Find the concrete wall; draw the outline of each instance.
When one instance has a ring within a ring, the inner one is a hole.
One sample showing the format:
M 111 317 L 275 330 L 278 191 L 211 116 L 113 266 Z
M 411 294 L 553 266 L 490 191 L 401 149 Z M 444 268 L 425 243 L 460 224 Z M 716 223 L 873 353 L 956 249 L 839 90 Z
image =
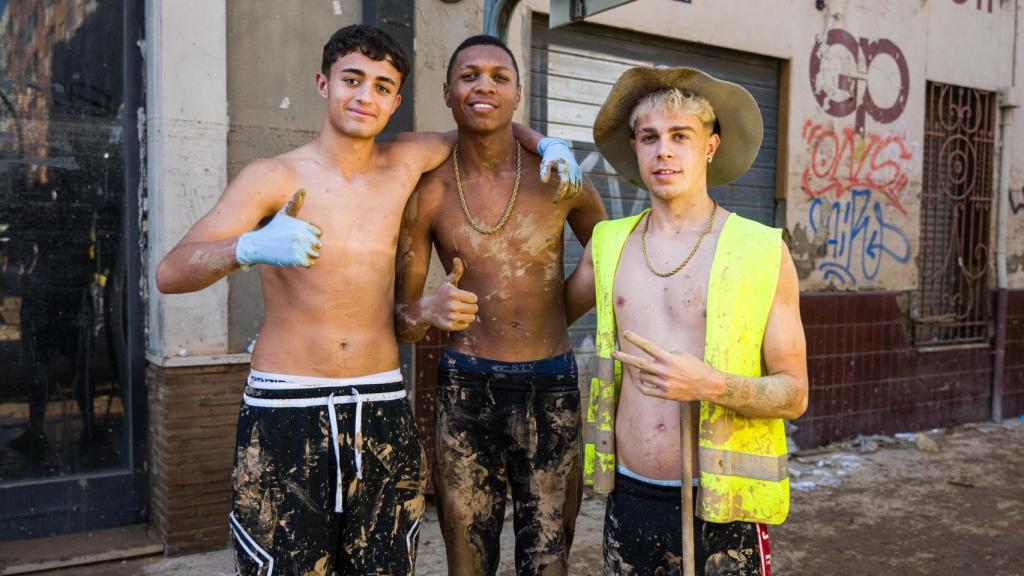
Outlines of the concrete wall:
M 804 291 L 881 289 L 895 291 L 913 290 L 917 287 L 920 220 L 926 82 L 935 81 L 995 91 L 1012 82 L 1014 47 L 1020 54 L 1022 41 L 1013 42 L 1015 10 L 1022 0 L 996 0 L 979 8 L 975 0 L 907 0 L 880 2 L 873 0 L 830 0 L 822 12 L 809 0 L 778 0 L 767 2 L 694 0 L 689 4 L 671 0 L 638 0 L 587 19 L 591 23 L 772 56 L 785 60 L 785 125 L 780 127 L 780 198 L 785 198 L 785 221 Z M 1012 204 L 1009 240 L 1013 286 L 1024 287 L 1024 170 L 1024 154 L 1015 153 L 1011 182 Z M 528 11 L 548 13 L 548 0 L 523 0 L 513 13 L 508 42 L 528 71 Z M 483 0 L 456 3 L 416 2 L 421 23 L 479 13 Z M 423 26 L 419 29 L 418 46 L 455 45 L 467 31 L 460 24 L 440 34 L 437 27 Z M 1017 152 L 1024 146 L 1024 113 L 1012 129 Z M 863 215 L 837 227 L 834 216 L 848 207 Z M 882 245 L 861 231 L 881 231 Z M 417 102 L 417 111 L 434 111 L 434 105 Z M 1018 55 L 1016 67 L 1020 78 L 1023 59 Z M 867 92 L 876 107 L 864 106 Z M 855 85 L 855 95 L 840 82 Z
M 228 128 L 226 88 L 225 0 L 146 0 L 146 111 L 148 214 L 148 349 L 150 360 L 159 363 L 169 358 L 222 354 L 227 351 L 227 283 L 222 281 L 197 294 L 166 296 L 155 291 L 155 269 L 160 258 L 170 250 L 196 220 L 211 207 L 227 182 L 226 141 Z
M 1013 160 L 1010 167 L 1008 235 L 1007 241 L 1008 257 L 1009 287 L 1015 289 L 1024 289 L 1024 108 L 1016 108 L 1011 129 L 1010 156 Z M 1017 8 L 1017 31 L 1014 49 L 1015 54 L 1013 76 L 1018 87 L 1024 85 L 1024 0 L 1016 0 Z
M 227 144 L 227 170 L 229 179 L 248 163 L 256 159 L 273 156 L 306 143 L 318 133 L 323 113 L 323 101 L 316 91 L 315 74 L 320 70 L 323 46 L 339 27 L 362 22 L 362 0 L 311 2 L 304 0 L 249 0 L 245 2 L 229 2 L 227 8 L 227 95 L 230 120 Z M 235 273 L 228 278 L 229 350 L 235 353 L 245 352 L 257 333 L 263 317 L 262 298 L 258 273 Z

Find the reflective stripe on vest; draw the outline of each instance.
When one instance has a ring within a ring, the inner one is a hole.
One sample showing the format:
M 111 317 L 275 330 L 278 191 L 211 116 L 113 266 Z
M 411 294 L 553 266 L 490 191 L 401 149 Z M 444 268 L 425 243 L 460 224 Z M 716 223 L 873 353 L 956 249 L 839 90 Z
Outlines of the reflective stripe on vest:
M 788 459 L 784 456 L 766 456 L 742 453 L 711 448 L 703 448 L 698 451 L 700 470 L 704 473 L 719 475 L 736 476 L 758 480 L 779 482 L 788 478 Z

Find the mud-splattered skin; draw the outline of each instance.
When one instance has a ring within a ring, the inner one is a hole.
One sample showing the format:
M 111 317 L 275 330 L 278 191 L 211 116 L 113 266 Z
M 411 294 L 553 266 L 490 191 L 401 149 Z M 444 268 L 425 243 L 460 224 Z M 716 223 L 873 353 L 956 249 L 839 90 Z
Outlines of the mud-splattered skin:
M 563 292 L 563 233 L 566 221 L 582 244 L 588 242 L 593 225 L 606 215 L 594 188 L 586 183 L 584 194 L 572 200 L 552 203 L 558 184 L 553 180 L 546 184 L 539 181 L 539 157 L 524 151 L 520 191 L 512 212 L 503 230 L 485 236 L 471 227 L 464 216 L 455 185 L 451 159 L 423 177 L 407 209 L 401 243 L 400 297 L 411 303 L 422 293 L 432 243 L 449 273 L 454 257 L 461 258 L 466 267 L 458 288 L 477 294 L 480 319 L 449 338 L 449 350 L 505 361 L 532 360 L 553 356 L 569 350 Z M 508 202 L 515 177 L 513 139 L 508 134 L 509 154 L 489 170 L 472 161 L 472 152 L 464 152 L 466 144 L 460 145 L 460 173 L 466 200 L 474 219 L 489 226 L 498 222 Z
M 524 149 L 519 194 L 505 227 L 493 234 L 481 234 L 468 223 L 459 199 L 451 159 L 423 177 L 406 209 L 400 242 L 397 298 L 402 305 L 416 302 L 422 293 L 433 244 L 448 273 L 455 257 L 461 258 L 466 267 L 458 288 L 477 294 L 479 320 L 449 339 L 449 350 L 498 360 L 522 361 L 546 358 L 568 351 L 563 285 L 563 233 L 566 221 L 582 244 L 588 243 L 594 224 L 607 218 L 600 196 L 588 181 L 581 196 L 555 204 L 559 179 L 554 175 L 548 184 L 539 180 L 540 158 Z M 511 119 L 522 95 L 511 58 L 496 46 L 473 46 L 458 53 L 444 94 L 457 125 L 460 175 L 466 203 L 474 220 L 487 227 L 497 225 L 509 202 L 516 176 L 516 152 Z

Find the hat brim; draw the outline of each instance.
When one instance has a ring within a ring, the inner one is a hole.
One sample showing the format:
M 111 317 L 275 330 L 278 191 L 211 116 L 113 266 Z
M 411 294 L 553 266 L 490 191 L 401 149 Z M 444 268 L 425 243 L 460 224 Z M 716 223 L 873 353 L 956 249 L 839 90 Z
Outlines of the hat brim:
M 640 174 L 635 153 L 629 143 L 633 135 L 629 126 L 629 117 L 637 102 L 647 94 L 664 89 L 677 88 L 702 96 L 708 100 L 714 110 L 721 142 L 707 171 L 707 186 L 712 187 L 728 183 L 742 176 L 754 162 L 763 137 L 763 123 L 757 103 L 747 90 L 737 84 L 716 79 L 695 68 L 664 68 L 634 67 L 623 73 L 612 89 L 597 116 L 593 130 L 594 142 L 604 157 L 620 175 L 635 185 L 645 187 Z

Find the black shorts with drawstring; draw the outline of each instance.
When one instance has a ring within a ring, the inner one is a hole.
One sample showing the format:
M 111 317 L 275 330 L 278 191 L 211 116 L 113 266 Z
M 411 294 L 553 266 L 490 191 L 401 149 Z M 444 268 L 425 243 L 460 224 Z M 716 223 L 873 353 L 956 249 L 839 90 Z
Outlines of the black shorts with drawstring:
M 233 509 L 229 518 L 238 574 L 267 576 L 300 574 L 325 575 L 413 574 L 419 524 L 424 507 L 423 492 L 427 468 L 399 370 L 370 376 L 345 379 L 310 378 L 252 372 L 248 380 L 239 417 L 233 481 Z
M 615 476 L 615 488 L 607 499 L 604 529 L 604 575 L 657 576 L 680 576 L 682 548 L 681 507 L 681 488 L 643 477 L 620 467 Z M 694 518 L 695 572 L 703 576 L 770 576 L 771 558 L 766 525 L 746 522 L 714 523 Z M 691 487 L 692 493 L 696 501 L 698 487 Z

